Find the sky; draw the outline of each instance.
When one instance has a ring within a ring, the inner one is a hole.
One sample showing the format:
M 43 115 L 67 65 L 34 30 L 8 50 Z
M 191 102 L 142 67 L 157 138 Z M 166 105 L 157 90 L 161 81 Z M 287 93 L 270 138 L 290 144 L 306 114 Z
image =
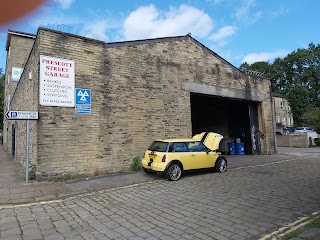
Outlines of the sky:
M 191 36 L 238 68 L 244 62 L 253 63 L 259 61 L 268 61 L 272 63 L 275 58 L 282 58 L 298 48 L 307 48 L 309 43 L 320 44 L 320 38 L 319 24 L 320 20 L 320 1 L 316 0 L 188 0 L 107 0 L 50 0 L 27 15 L 15 21 L 0 25 L 0 68 L 5 69 L 6 52 L 5 47 L 8 29 L 35 34 L 40 26 L 109 42 L 185 35 L 191 32 Z

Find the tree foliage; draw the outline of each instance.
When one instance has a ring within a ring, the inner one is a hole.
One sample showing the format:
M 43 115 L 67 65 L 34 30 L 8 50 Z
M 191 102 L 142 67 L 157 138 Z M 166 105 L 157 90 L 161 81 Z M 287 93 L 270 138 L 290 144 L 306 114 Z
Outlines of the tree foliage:
M 303 126 L 305 121 L 302 120 L 302 115 L 307 111 L 310 109 L 309 96 L 309 93 L 307 89 L 301 86 L 295 86 L 288 90 L 287 98 L 290 103 L 291 109 L 292 109 L 293 117 L 295 123 L 299 122 L 298 126 L 299 125 Z
M 306 119 L 315 111 L 314 109 L 320 108 L 320 44 L 317 45 L 310 43 L 307 49 L 297 49 L 282 59 L 278 58 L 272 63 L 266 62 L 258 62 L 251 64 L 245 63 L 241 64 L 240 69 L 244 68 L 246 69 L 265 73 L 266 77 L 271 80 L 272 90 L 273 92 L 278 93 L 288 98 L 293 112 L 295 125 L 305 125 L 307 124 L 312 127 L 316 128 L 314 121 Z M 318 123 L 320 120 L 318 117 Z
M 304 125 L 312 126 L 316 131 L 316 132 L 320 133 L 320 109 L 316 107 L 312 107 L 314 108 L 309 109 L 309 111 L 303 113 L 301 118 Z
M 2 71 L 3 71 L 1 67 L 0 70 L 0 132 L 2 132 L 3 126 L 3 119 L 4 103 L 4 82 L 5 76 Z

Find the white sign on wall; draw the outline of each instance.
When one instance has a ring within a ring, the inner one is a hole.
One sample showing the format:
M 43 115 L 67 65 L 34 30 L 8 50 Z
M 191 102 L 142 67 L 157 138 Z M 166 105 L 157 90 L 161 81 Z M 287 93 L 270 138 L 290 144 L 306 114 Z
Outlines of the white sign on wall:
M 73 60 L 62 59 L 53 57 L 46 56 L 40 55 L 40 78 L 39 85 L 40 105 L 50 106 L 54 106 L 75 107 L 75 64 Z
M 19 81 L 23 70 L 23 68 L 12 67 L 12 81 Z
M 11 120 L 37 120 L 38 118 L 38 112 L 34 111 L 9 111 L 6 113 L 6 117 Z

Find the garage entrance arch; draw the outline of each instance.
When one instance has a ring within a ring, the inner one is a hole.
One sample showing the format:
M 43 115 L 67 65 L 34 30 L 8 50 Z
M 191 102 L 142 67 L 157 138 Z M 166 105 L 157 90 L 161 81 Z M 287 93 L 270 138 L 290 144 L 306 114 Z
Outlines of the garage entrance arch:
M 238 138 L 245 144 L 245 154 L 260 154 L 259 132 L 257 131 L 258 127 L 258 116 L 257 109 L 258 103 L 254 102 L 208 95 L 195 93 L 190 93 L 191 109 L 192 133 L 194 135 L 201 132 L 210 131 L 216 132 L 221 134 L 225 137 L 222 143 L 222 147 L 224 141 L 232 141 Z

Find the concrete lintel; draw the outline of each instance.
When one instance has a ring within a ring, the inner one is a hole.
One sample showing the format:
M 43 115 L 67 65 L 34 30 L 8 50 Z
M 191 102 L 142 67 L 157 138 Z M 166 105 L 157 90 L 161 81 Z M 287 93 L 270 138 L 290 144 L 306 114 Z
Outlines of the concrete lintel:
M 268 96 L 258 93 L 251 92 L 238 89 L 226 88 L 202 84 L 187 82 L 183 82 L 182 85 L 182 89 L 190 92 L 218 96 L 222 97 L 238 99 L 245 100 L 260 102 L 265 101 L 268 97 Z

